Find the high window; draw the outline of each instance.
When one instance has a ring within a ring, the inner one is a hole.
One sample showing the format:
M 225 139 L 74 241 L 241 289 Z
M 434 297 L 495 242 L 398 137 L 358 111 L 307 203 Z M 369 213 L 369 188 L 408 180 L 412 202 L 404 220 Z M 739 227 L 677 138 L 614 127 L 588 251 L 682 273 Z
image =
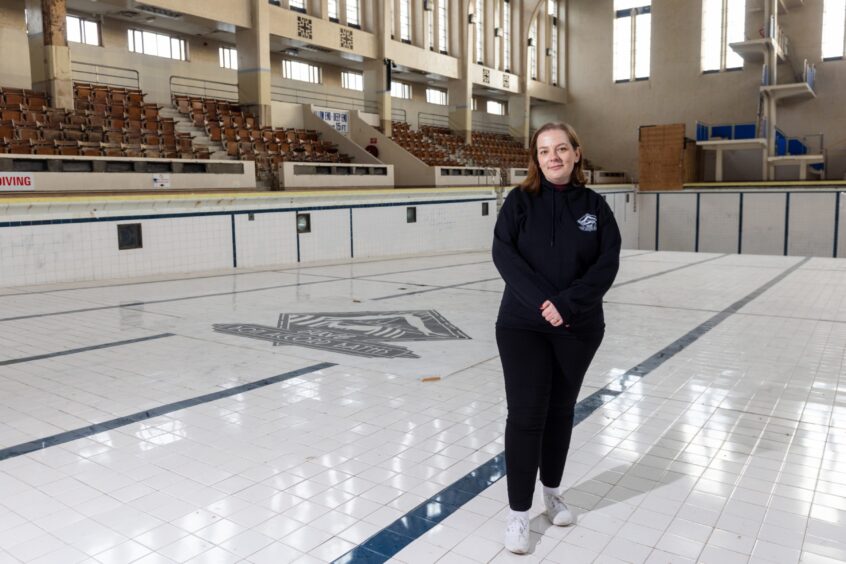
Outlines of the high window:
M 476 59 L 478 64 L 484 64 L 484 0 L 476 0 L 475 5 L 475 13 L 474 15 L 476 27 Z
M 486 103 L 486 109 L 487 113 L 497 115 L 506 115 L 506 105 L 505 103 L 493 100 L 488 100 Z
M 731 43 L 745 41 L 745 0 L 702 0 L 702 25 L 701 68 L 702 72 L 714 72 L 743 68 L 743 58 L 730 48 Z
M 503 43 L 503 58 L 505 71 L 510 72 L 511 52 L 511 6 L 509 0 L 504 0 L 503 9 L 503 29 L 502 33 Z
M 359 0 L 346 0 L 346 11 L 347 25 L 354 27 L 360 27 L 359 4 Z
M 349 71 L 342 71 L 341 78 L 343 88 L 354 90 L 363 91 L 363 75 L 360 73 Z
M 440 52 L 448 53 L 448 0 L 439 0 L 438 5 L 439 21 L 438 19 L 439 47 Z
M 411 43 L 411 27 L 410 4 L 410 0 L 399 0 L 400 6 L 400 39 L 404 42 Z
M 293 10 L 298 11 L 305 13 L 306 11 L 305 0 L 289 0 L 289 8 Z
M 501 56 L 500 50 L 501 38 L 500 39 L 501 31 L 501 24 L 502 2 L 501 0 L 494 0 L 494 32 L 494 68 L 499 69 Z
M 558 4 L 557 0 L 548 0 L 548 15 L 550 18 L 550 58 L 551 82 L 554 86 L 558 84 L 558 73 L 559 69 L 558 48 L 559 39 L 558 20 Z
M 187 46 L 184 40 L 162 34 L 138 30 L 128 29 L 128 47 L 131 52 L 180 60 L 187 60 Z
M 303 62 L 288 60 L 283 60 L 283 78 L 287 79 L 307 82 L 312 83 L 321 83 L 321 71 L 320 67 Z
M 647 79 L 650 74 L 651 16 L 651 0 L 614 0 L 614 47 L 613 76 L 614 80 L 619 82 L 642 79 Z
M 66 17 L 67 39 L 68 41 L 97 46 L 100 46 L 100 39 L 99 24 L 95 21 L 75 16 L 68 15 Z
M 434 88 L 426 88 L 426 101 L 431 104 L 443 105 L 447 105 L 447 91 L 442 89 Z
M 427 47 L 431 50 L 435 51 L 434 26 L 434 13 L 430 11 L 426 11 L 424 14 L 424 18 L 427 23 L 427 36 L 426 41 Z
M 822 59 L 828 59 L 843 58 L 846 53 L 846 46 L 844 42 L 846 35 L 844 31 L 846 28 L 846 0 L 824 0 L 822 34 Z
M 338 7 L 339 0 L 328 0 L 328 16 L 330 21 L 337 22 L 339 21 L 339 5 Z
M 219 61 L 220 67 L 229 69 L 238 70 L 237 53 L 236 49 L 231 48 L 219 47 Z
M 528 40 L 529 44 L 528 49 L 528 61 L 530 76 L 533 80 L 537 80 L 538 76 L 537 53 L 537 42 L 538 38 L 537 29 L 537 18 L 535 18 L 530 27 Z
M 391 96 L 394 97 L 404 99 L 411 99 L 411 86 L 406 83 L 395 81 L 391 81 Z

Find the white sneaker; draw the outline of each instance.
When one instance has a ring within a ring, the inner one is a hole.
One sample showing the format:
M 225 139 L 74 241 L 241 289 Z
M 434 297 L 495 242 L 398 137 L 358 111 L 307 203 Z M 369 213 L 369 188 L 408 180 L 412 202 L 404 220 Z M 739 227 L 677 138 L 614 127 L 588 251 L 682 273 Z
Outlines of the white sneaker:
M 573 516 L 566 503 L 562 500 L 560 496 L 551 494 L 544 493 L 543 497 L 546 508 L 548 518 L 554 525 L 561 526 L 571 525 L 573 522 Z
M 506 549 L 515 554 L 525 554 L 529 552 L 530 531 L 529 520 L 515 515 L 509 515 L 507 519 L 505 534 L 505 545 Z

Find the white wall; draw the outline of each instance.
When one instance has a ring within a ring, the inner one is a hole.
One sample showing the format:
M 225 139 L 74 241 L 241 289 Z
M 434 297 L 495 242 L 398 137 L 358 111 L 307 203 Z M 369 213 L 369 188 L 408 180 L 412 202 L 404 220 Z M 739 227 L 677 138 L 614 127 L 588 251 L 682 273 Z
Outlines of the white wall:
M 846 257 L 843 221 L 846 211 L 846 192 L 840 192 L 836 189 L 818 190 L 741 190 L 644 193 L 639 195 L 639 245 L 641 249 L 655 249 L 656 215 L 657 208 L 658 250 L 733 253 L 779 255 L 833 257 L 837 238 L 837 257 Z M 837 217 L 838 201 L 840 213 Z

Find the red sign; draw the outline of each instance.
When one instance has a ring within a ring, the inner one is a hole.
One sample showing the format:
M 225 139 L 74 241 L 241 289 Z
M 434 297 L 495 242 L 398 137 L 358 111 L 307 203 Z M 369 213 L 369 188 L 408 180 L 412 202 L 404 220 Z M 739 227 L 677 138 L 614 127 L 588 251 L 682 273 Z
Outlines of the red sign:
M 13 190 L 17 189 L 22 190 L 31 189 L 34 185 L 33 175 L 29 173 L 4 173 L 0 172 L 0 190 Z

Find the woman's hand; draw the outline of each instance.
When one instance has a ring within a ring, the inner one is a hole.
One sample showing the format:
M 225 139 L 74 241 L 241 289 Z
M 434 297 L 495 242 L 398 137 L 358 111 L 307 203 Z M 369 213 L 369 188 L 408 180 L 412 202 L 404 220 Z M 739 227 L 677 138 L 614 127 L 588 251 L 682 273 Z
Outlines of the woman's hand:
M 569 327 L 556 308 L 548 299 L 541 306 L 541 313 L 545 320 L 555 327 L 565 324 L 565 327 Z

